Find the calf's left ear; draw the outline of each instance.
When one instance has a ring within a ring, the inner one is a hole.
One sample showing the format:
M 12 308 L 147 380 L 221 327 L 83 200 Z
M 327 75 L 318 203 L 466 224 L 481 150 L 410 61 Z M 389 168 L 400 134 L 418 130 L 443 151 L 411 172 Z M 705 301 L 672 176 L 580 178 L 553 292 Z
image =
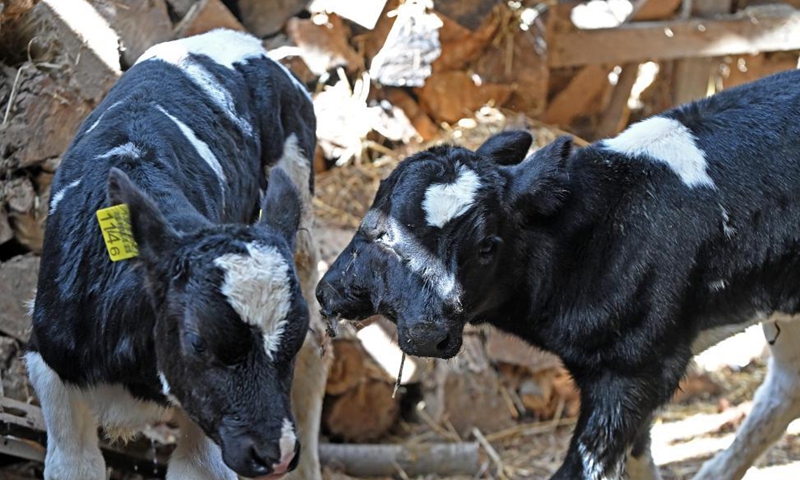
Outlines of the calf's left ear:
M 288 175 L 280 167 L 273 167 L 270 172 L 267 191 L 262 206 L 261 224 L 268 226 L 276 233 L 283 237 L 293 251 L 295 247 L 295 241 L 301 218 L 303 208 L 299 193 Z
M 133 236 L 138 246 L 140 257 L 146 262 L 157 264 L 178 245 L 179 234 L 170 226 L 153 200 L 140 190 L 124 172 L 117 168 L 112 168 L 109 173 L 108 182 L 108 198 L 111 205 L 127 204 L 130 214 L 131 225 Z
M 566 169 L 567 162 L 573 150 L 573 142 L 571 137 L 563 135 L 550 144 L 538 150 L 525 161 L 516 165 L 506 167 L 509 178 L 506 197 L 512 209 L 528 215 L 548 216 L 557 213 L 569 192 L 568 177 Z
M 494 135 L 485 141 L 476 151 L 479 156 L 490 159 L 496 163 L 502 165 L 512 165 L 520 163 L 525 157 L 533 141 L 532 135 L 528 131 L 514 130 L 509 130 Z

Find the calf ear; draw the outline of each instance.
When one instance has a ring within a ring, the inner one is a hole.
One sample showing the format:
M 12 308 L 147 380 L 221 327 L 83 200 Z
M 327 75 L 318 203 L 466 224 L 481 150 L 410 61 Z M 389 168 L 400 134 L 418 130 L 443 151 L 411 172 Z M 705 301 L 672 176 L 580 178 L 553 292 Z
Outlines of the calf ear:
M 261 223 L 267 225 L 276 233 L 282 236 L 293 251 L 295 246 L 295 239 L 300 223 L 303 208 L 298 191 L 288 175 L 280 168 L 271 168 L 267 190 L 262 207 Z
M 523 212 L 529 215 L 548 216 L 556 213 L 563 203 L 568 193 L 568 178 L 566 170 L 566 163 L 572 152 L 573 144 L 571 137 L 563 136 L 558 138 L 553 142 L 537 151 L 528 159 L 520 164 L 509 167 L 510 179 L 507 198 L 512 209 Z
M 112 168 L 109 173 L 108 184 L 108 196 L 110 205 L 127 204 L 129 209 L 133 236 L 138 245 L 139 254 L 143 261 L 150 263 L 157 262 L 174 249 L 178 242 L 179 234 L 171 228 L 155 203 L 133 183 L 129 177 L 121 170 L 117 168 Z
M 491 137 L 482 144 L 475 152 L 482 157 L 488 158 L 501 165 L 512 165 L 520 163 L 526 156 L 529 149 L 533 141 L 532 135 L 528 131 L 514 130 L 499 133 Z

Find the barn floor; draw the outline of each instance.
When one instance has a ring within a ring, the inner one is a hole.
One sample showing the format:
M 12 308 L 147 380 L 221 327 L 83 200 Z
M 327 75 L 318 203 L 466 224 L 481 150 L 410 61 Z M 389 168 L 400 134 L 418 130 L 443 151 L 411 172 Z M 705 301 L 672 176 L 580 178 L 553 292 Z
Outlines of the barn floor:
M 729 445 L 735 432 L 752 405 L 753 394 L 764 377 L 766 370 L 766 360 L 759 355 L 750 361 L 749 357 L 763 349 L 763 338 L 757 327 L 735 337 L 697 360 L 706 363 L 706 368 L 718 368 L 709 373 L 704 385 L 696 385 L 696 393 L 687 392 L 688 398 L 678 403 L 672 403 L 661 413 L 653 429 L 653 453 L 664 480 L 688 480 L 698 471 L 703 462 Z M 505 439 L 491 443 L 503 460 L 503 475 L 499 474 L 495 464 L 487 460 L 484 466 L 486 470 L 479 478 L 518 480 L 527 479 L 546 479 L 558 468 L 569 441 L 572 427 L 549 428 L 538 425 L 527 430 L 539 430 L 536 434 L 526 435 L 524 431 L 510 431 Z M 745 480 L 795 480 L 800 478 L 800 421 L 795 421 L 780 441 L 775 445 L 748 471 Z M 332 472 L 326 472 L 326 480 L 349 480 L 354 478 Z M 429 476 L 424 480 L 466 480 L 467 477 L 447 477 Z M 406 478 L 401 472 L 396 478 Z

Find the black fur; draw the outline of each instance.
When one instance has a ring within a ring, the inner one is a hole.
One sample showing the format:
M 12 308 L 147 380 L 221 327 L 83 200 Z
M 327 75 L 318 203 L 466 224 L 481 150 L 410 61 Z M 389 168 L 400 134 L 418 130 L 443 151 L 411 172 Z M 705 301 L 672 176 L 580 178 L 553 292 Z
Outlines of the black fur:
M 445 357 L 457 354 L 466 322 L 489 322 L 561 357 L 581 389 L 582 410 L 565 463 L 553 478 L 561 480 L 594 479 L 618 473 L 627 450 L 645 448 L 651 413 L 670 399 L 692 355 L 692 344 L 701 331 L 725 324 L 742 324 L 762 314 L 800 312 L 800 109 L 800 72 L 792 70 L 662 114 L 679 121 L 691 130 L 708 163 L 707 173 L 716 185 L 688 187 L 668 166 L 648 158 L 631 157 L 612 152 L 602 142 L 576 150 L 568 139 L 560 139 L 525 160 L 491 161 L 496 152 L 522 152 L 529 144 L 522 135 L 509 147 L 492 138 L 475 153 L 462 148 L 439 147 L 404 160 L 381 186 L 372 208 L 408 227 L 420 243 L 456 272 L 463 289 L 461 310 L 450 309 L 422 279 L 406 267 L 402 255 L 390 255 L 374 241 L 375 225 L 363 225 L 320 283 L 317 293 L 325 315 L 359 318 L 380 313 L 397 322 L 400 347 L 410 354 Z M 476 207 L 441 229 L 428 226 L 420 205 L 428 184 L 451 179 L 457 161 L 479 174 L 483 186 Z M 485 240 L 498 237 L 493 248 L 483 248 Z M 711 288 L 722 280 L 725 288 Z
M 294 358 L 307 332 L 308 314 L 295 273 L 291 270 L 292 305 L 280 350 L 272 361 L 267 358 L 260 333 L 240 319 L 220 291 L 225 273 L 212 262 L 226 253 L 247 254 L 246 244 L 253 242 L 276 248 L 291 267 L 301 204 L 298 194 L 287 175 L 274 169 L 263 205 L 260 200 L 267 183 L 264 171 L 281 157 L 286 139 L 295 134 L 307 160 L 314 154 L 315 119 L 311 102 L 279 66 L 264 56 L 236 64 L 233 71 L 204 56 L 193 55 L 190 60 L 206 69 L 233 98 L 237 116 L 253 127 L 250 136 L 180 69 L 160 60 L 143 61 L 128 70 L 84 123 L 65 154 L 52 186 L 54 195 L 78 179 L 81 183 L 68 190 L 47 222 L 30 345 L 65 382 L 85 389 L 97 384 L 122 384 L 137 398 L 167 404 L 156 372 L 163 372 L 182 407 L 222 448 L 226 463 L 244 476 L 269 474 L 272 465 L 256 466 L 230 456 L 250 455 L 250 448 L 236 454 L 230 438 L 244 435 L 256 442 L 273 442 L 276 450 L 283 418 L 292 418 L 289 397 Z M 140 255 L 133 261 L 110 262 L 94 212 L 116 203 L 127 203 Z M 209 147 L 222 166 L 227 181 L 222 190 L 218 177 L 182 132 L 158 107 L 182 121 Z M 100 158 L 112 149 L 131 142 L 140 151 L 138 156 L 121 154 Z M 251 225 L 262 207 L 266 211 L 262 223 Z

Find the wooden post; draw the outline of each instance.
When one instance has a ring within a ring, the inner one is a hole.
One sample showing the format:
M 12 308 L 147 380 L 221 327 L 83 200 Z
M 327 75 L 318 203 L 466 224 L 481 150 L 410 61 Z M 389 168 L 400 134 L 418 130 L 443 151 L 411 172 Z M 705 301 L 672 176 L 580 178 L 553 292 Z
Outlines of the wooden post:
M 691 58 L 676 61 L 673 82 L 673 104 L 678 105 L 705 97 L 708 91 L 708 85 L 715 64 L 720 62 L 715 58 Z M 703 16 L 728 13 L 731 7 L 732 0 L 684 0 L 684 6 L 688 3 L 692 6 L 687 8 L 688 13 Z

